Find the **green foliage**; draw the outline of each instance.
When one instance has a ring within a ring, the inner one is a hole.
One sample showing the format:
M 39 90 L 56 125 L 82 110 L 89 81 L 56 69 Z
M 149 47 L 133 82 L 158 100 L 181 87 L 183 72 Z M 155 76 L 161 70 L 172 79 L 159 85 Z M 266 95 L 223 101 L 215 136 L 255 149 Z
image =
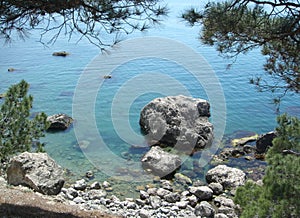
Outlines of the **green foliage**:
M 288 91 L 299 93 L 300 89 L 300 24 L 299 26 L 300 15 L 299 11 L 300 7 L 299 1 L 276 1 L 235 0 L 216 3 L 208 3 L 203 11 L 198 12 L 193 8 L 185 12 L 182 16 L 191 25 L 202 24 L 201 40 L 206 44 L 216 47 L 219 52 L 226 57 L 235 57 L 241 53 L 245 53 L 255 48 L 261 48 L 262 54 L 266 56 L 266 63 L 263 67 L 269 77 L 267 78 L 260 76 L 249 81 L 257 87 L 259 91 L 266 91 L 277 92 L 279 99 Z
M 85 38 L 102 48 L 111 45 L 113 36 L 117 37 L 121 33 L 129 34 L 136 30 L 142 31 L 147 29 L 151 26 L 158 23 L 167 12 L 166 6 L 159 6 L 159 0 L 71 0 L 0 0 L 0 34 L 8 40 L 11 39 L 12 32 L 16 31 L 22 38 L 26 37 L 30 30 L 38 28 L 41 32 L 41 37 L 40 41 L 44 44 L 43 36 L 48 33 L 54 35 L 47 43 L 54 43 L 60 35 L 66 35 L 69 39 L 74 35 L 78 34 L 79 40 Z
M 44 136 L 44 132 L 48 127 L 47 117 L 45 113 L 40 113 L 36 115 L 33 119 L 30 119 L 30 111 L 32 107 L 33 98 L 31 95 L 27 95 L 29 87 L 29 84 L 23 80 L 19 83 L 11 86 L 6 93 L 4 102 L 0 107 L 0 161 L 4 161 L 11 155 L 15 154 L 19 152 L 29 151 L 34 143 L 37 151 L 43 151 L 43 144 L 38 141 L 39 138 Z
M 299 154 L 300 150 L 300 120 L 295 117 L 289 117 L 286 115 L 278 116 L 278 122 L 279 126 L 276 129 L 278 136 L 273 141 L 273 147 L 268 150 L 266 158 L 268 165 L 266 170 L 266 174 L 263 179 L 263 186 L 259 186 L 251 182 L 247 182 L 245 186 L 238 188 L 235 198 L 235 202 L 241 205 L 243 211 L 240 217 L 270 217 L 274 218 L 289 217 L 300 217 L 300 203 L 299 199 L 300 193 L 300 158 Z M 284 151 L 291 151 L 287 153 Z

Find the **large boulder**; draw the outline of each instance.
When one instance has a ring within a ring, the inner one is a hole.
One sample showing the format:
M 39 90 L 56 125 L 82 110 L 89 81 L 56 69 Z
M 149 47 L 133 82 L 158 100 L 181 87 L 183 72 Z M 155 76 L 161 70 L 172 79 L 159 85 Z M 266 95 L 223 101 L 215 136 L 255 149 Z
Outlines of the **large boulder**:
M 213 125 L 207 120 L 210 116 L 210 104 L 205 100 L 179 95 L 180 96 L 173 96 L 155 99 L 146 105 L 142 110 L 140 116 L 140 125 L 142 130 L 145 134 L 147 139 L 150 144 L 158 144 L 161 146 L 176 146 L 178 148 L 191 150 L 194 148 L 203 148 L 211 144 L 213 139 Z
M 11 158 L 7 171 L 7 179 L 9 184 L 14 185 L 22 185 L 27 186 L 41 193 L 49 195 L 55 195 L 59 193 L 64 184 L 63 173 L 63 169 L 51 158 L 45 153 L 34 153 L 24 152 L 17 156 Z
M 50 122 L 50 128 L 49 126 L 48 130 L 64 130 L 68 128 L 73 122 L 73 119 L 69 116 L 65 114 L 54 114 L 56 115 L 49 116 L 47 117 L 47 121 Z
M 265 153 L 269 147 L 273 146 L 272 140 L 273 142 L 273 140 L 276 136 L 276 132 L 272 131 L 273 132 L 269 132 L 259 136 L 256 142 L 256 149 L 257 153 Z
M 162 178 L 170 176 L 172 176 L 175 172 L 180 166 L 181 164 L 181 160 L 179 156 L 177 155 L 171 154 L 162 150 L 163 149 L 157 146 L 153 146 L 142 158 L 141 160 L 143 168 L 147 170 L 151 170 L 152 173 Z
M 229 167 L 225 165 L 219 165 L 208 171 L 206 175 L 206 179 L 208 183 L 216 182 L 221 184 L 222 185 L 224 189 L 229 189 L 233 188 L 233 189 L 237 188 L 237 187 L 245 184 L 246 176 L 246 175 L 242 170 L 235 168 Z

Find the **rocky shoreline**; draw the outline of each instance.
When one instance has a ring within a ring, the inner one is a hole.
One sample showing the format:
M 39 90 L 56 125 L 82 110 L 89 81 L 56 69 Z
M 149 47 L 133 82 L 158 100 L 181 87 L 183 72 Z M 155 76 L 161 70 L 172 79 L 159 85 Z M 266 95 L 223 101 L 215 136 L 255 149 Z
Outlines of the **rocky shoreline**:
M 157 187 L 147 185 L 144 190 L 139 190 L 139 199 L 128 198 L 121 200 L 114 195 L 110 195 L 108 191 L 110 187 L 109 183 L 105 181 L 103 183 L 97 182 L 89 184 L 84 179 L 79 180 L 68 188 L 62 188 L 58 195 L 46 196 L 56 201 L 68 205 L 75 206 L 84 211 L 101 211 L 108 214 L 125 217 L 140 217 L 144 218 L 151 217 L 216 217 L 214 218 L 238 217 L 239 206 L 235 205 L 232 199 L 237 187 L 244 184 L 246 179 L 245 173 L 239 169 L 228 167 L 225 165 L 220 165 L 206 172 L 206 183 L 199 181 L 193 181 L 181 174 L 177 173 L 173 181 L 166 180 L 162 179 L 153 181 Z M 180 191 L 175 184 L 175 181 L 185 186 L 185 190 Z

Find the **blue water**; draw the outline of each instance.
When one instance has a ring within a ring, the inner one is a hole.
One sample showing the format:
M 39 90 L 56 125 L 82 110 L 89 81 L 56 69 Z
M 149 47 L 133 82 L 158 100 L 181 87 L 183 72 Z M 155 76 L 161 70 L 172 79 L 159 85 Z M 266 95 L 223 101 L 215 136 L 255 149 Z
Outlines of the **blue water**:
M 7 45 L 2 45 L 0 56 L 0 93 L 4 92 L 10 85 L 18 82 L 23 79 L 30 83 L 30 92 L 34 97 L 34 103 L 33 112 L 43 111 L 49 114 L 64 113 L 72 115 L 73 97 L 78 82 L 85 69 L 94 58 L 101 54 L 99 48 L 84 40 L 76 44 L 76 39 L 69 41 L 63 37 L 59 38 L 55 44 L 46 47 L 38 43 L 39 35 L 37 31 L 33 31 L 29 38 L 24 41 L 16 40 Z M 152 36 L 159 37 L 165 37 L 182 43 L 191 48 L 205 58 L 215 73 L 223 89 L 226 105 L 226 123 L 225 134 L 231 134 L 237 131 L 248 131 L 261 133 L 273 130 L 276 125 L 276 113 L 275 106 L 271 103 L 274 96 L 270 93 L 258 93 L 253 86 L 249 84 L 249 79 L 254 76 L 262 74 L 265 58 L 261 55 L 259 50 L 254 50 L 246 55 L 240 55 L 228 70 L 227 66 L 233 61 L 221 58 L 214 48 L 203 45 L 198 39 L 199 27 L 188 27 L 179 18 L 180 12 L 192 5 L 197 5 L 198 1 L 185 1 L 180 3 L 173 0 L 167 2 L 172 12 L 162 25 L 145 33 L 138 33 L 128 36 L 124 36 L 124 40 L 131 38 Z M 125 83 L 138 76 L 140 72 L 159 72 L 175 79 L 188 88 L 188 90 L 192 96 L 208 99 L 207 94 L 201 85 L 187 74 L 186 69 L 171 61 L 153 57 L 132 60 L 111 71 L 112 78 L 104 82 L 95 100 L 94 108 L 96 125 L 105 143 L 114 154 L 123 159 L 130 158 L 137 161 L 147 149 L 131 149 L 132 145 L 121 138 L 116 130 L 112 120 L 111 107 L 115 104 L 121 107 L 118 102 L 113 102 L 114 97 Z M 59 164 L 68 169 L 75 178 L 82 177 L 87 170 L 94 170 L 98 179 L 105 178 L 106 174 L 92 165 L 81 150 L 76 147 L 77 141 L 73 128 L 64 132 L 48 133 L 43 140 L 46 144 L 46 150 Z M 148 93 L 142 93 L 132 102 L 128 111 L 124 111 L 123 116 L 128 117 L 133 133 L 140 136 L 140 131 L 138 122 L 140 111 L 145 104 L 154 98 L 162 96 L 159 89 Z M 281 112 L 287 112 L 292 115 L 300 115 L 300 102 L 298 96 L 287 95 L 281 105 Z M 113 160 L 104 158 L 97 164 L 106 165 L 116 165 L 115 170 L 124 174 L 128 171 L 128 166 L 123 169 Z M 65 58 L 52 56 L 53 51 L 68 51 L 71 55 Z M 85 139 L 92 144 L 97 144 L 97 140 L 87 134 Z M 90 94 L 88 84 L 86 90 L 86 98 Z M 8 72 L 7 68 L 15 68 L 15 72 Z M 144 79 L 144 87 L 151 82 Z M 181 51 L 174 48 L 175 53 L 180 55 Z M 165 86 L 172 86 L 175 84 L 166 82 Z M 97 70 L 101 71 L 101 64 Z M 189 164 L 182 169 L 188 168 Z M 123 102 L 127 101 L 125 96 Z M 86 153 L 94 151 L 87 150 Z M 183 57 L 187 59 L 192 57 Z

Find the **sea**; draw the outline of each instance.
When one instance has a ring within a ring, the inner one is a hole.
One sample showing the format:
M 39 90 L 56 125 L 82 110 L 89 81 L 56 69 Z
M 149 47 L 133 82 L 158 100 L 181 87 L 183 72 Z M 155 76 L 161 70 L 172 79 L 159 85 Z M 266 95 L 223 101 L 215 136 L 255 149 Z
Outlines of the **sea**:
M 86 178 L 86 172 L 91 171 L 94 175 L 89 182 L 109 180 L 112 184 L 116 195 L 130 197 L 136 194 L 136 183 L 145 185 L 153 178 L 142 170 L 140 159 L 149 149 L 140 130 L 139 121 L 141 109 L 154 98 L 172 95 L 185 95 L 208 100 L 211 104 L 212 121 L 217 135 L 213 146 L 192 156 L 182 154 L 183 164 L 180 171 L 194 179 L 205 180 L 205 172 L 213 166 L 211 159 L 214 154 L 227 144 L 222 139 L 227 139 L 265 133 L 274 130 L 278 114 L 285 113 L 295 116 L 300 115 L 300 98 L 294 94 L 288 94 L 283 98 L 279 113 L 273 102 L 275 95 L 269 92 L 259 92 L 248 82 L 252 78 L 264 74 L 263 66 L 266 60 L 258 48 L 232 59 L 222 57 L 214 47 L 203 45 L 199 39 L 201 26 L 190 27 L 180 17 L 184 10 L 194 6 L 200 9 L 205 5 L 205 1 L 201 2 L 195 0 L 183 1 L 170 0 L 166 2 L 170 11 L 168 16 L 159 24 L 143 33 L 137 32 L 127 35 L 123 34 L 119 35 L 121 42 L 103 51 L 85 39 L 78 41 L 79 36 L 75 34 L 72 39 L 62 35 L 52 44 L 43 44 L 39 42 L 41 31 L 33 30 L 24 41 L 15 35 L 10 43 L 5 43 L 5 39 L 0 39 L 1 46 L 0 61 L 0 93 L 4 93 L 9 86 L 25 79 L 30 85 L 30 93 L 34 98 L 32 113 L 43 111 L 49 115 L 64 113 L 74 117 L 75 123 L 66 131 L 47 132 L 45 137 L 41 139 L 48 154 L 66 169 L 67 181 L 71 183 L 80 178 Z M 230 163 L 236 167 L 248 166 L 256 168 L 261 162 L 252 161 L 248 162 L 241 158 Z M 67 51 L 70 55 L 63 57 L 52 56 L 52 52 Z M 113 35 L 104 37 L 108 42 L 113 40 Z M 111 79 L 103 79 L 107 75 L 111 75 Z M 14 68 L 14 72 L 9 72 L 8 68 Z M 51 39 L 49 34 L 44 40 Z

